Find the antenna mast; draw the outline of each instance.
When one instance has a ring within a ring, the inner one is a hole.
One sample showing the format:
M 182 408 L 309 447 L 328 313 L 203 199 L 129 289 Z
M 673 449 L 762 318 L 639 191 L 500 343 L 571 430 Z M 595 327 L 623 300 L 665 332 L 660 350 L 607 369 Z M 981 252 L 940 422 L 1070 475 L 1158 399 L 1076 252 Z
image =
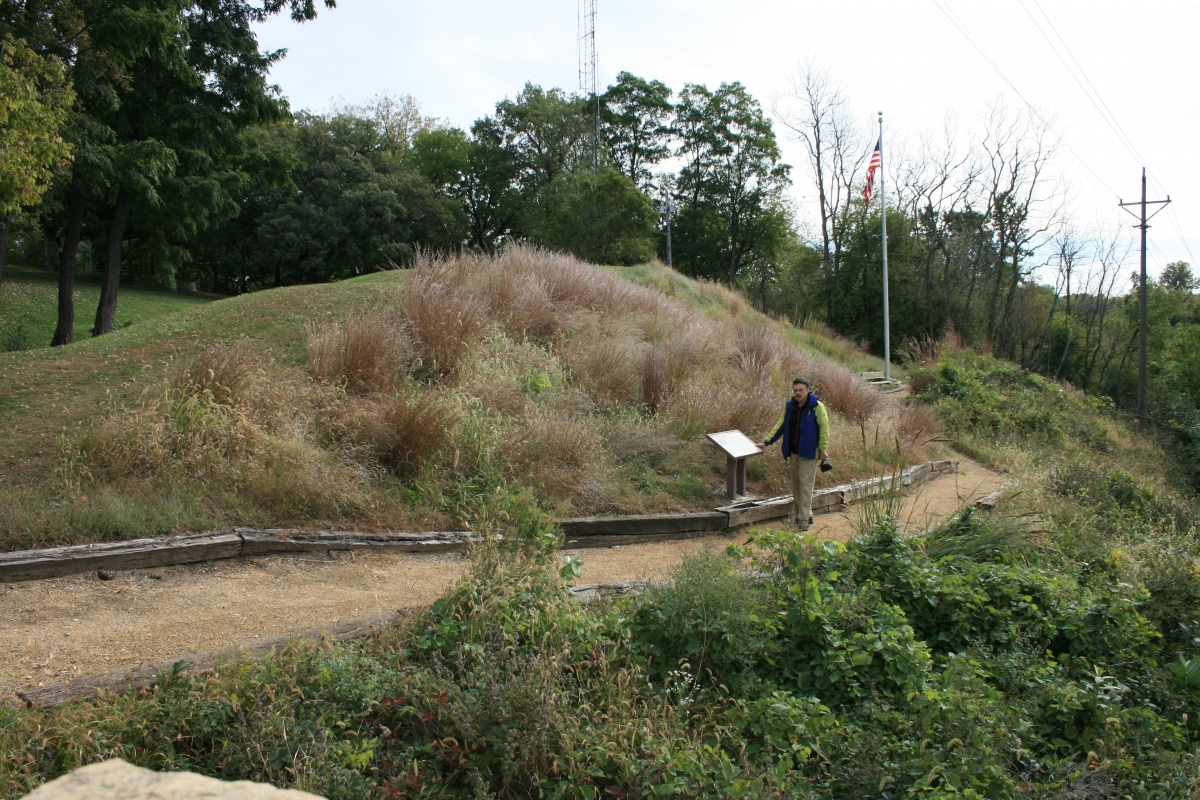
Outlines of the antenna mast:
M 595 38 L 596 0 L 579 0 L 578 13 L 579 59 L 579 86 L 581 93 L 591 101 L 594 107 L 594 122 L 592 144 L 592 166 L 594 174 L 598 172 L 598 144 L 600 129 L 600 102 L 598 93 Z

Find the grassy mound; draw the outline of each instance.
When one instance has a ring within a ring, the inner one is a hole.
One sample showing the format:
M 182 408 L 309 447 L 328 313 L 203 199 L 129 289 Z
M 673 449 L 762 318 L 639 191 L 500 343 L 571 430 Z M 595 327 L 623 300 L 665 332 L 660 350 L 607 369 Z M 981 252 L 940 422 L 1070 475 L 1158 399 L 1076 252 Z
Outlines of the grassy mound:
M 822 478 L 832 482 L 882 472 L 899 462 L 925 459 L 936 428 L 931 417 L 872 390 L 841 357 L 861 368 L 875 365 L 855 349 L 812 330 L 797 330 L 758 315 L 735 293 L 652 266 L 613 271 L 545 252 L 514 247 L 497 258 L 465 256 L 335 285 L 298 287 L 220 301 L 61 350 L 4 355 L 0 369 L 13 391 L 0 399 L 0 422 L 15 432 L 0 504 L 0 546 L 6 549 L 237 524 L 390 528 L 453 526 L 487 517 L 500 496 L 529 493 L 555 515 L 648 512 L 705 508 L 719 500 L 724 464 L 703 434 L 735 427 L 759 437 L 775 422 L 793 376 L 806 375 L 834 413 L 831 452 L 839 470 Z M 769 455 L 751 462 L 750 487 L 764 494 L 787 490 L 782 459 Z

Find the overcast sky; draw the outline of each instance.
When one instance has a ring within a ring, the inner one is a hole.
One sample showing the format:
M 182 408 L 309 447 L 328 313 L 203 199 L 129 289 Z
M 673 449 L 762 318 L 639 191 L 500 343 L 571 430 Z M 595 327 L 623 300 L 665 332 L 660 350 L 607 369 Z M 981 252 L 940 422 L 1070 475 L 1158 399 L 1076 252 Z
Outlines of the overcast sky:
M 1150 225 L 1149 269 L 1155 275 L 1166 262 L 1200 255 L 1200 170 L 1195 139 L 1200 131 L 1200 0 L 1152 0 L 1141 4 L 1108 0 L 932 0 L 833 2 L 677 0 L 597 0 L 596 42 L 601 90 L 622 70 L 661 81 L 677 90 L 690 81 L 715 87 L 724 81 L 742 81 L 766 108 L 809 61 L 829 70 L 867 126 L 884 111 L 887 141 L 914 143 L 923 130 L 940 136 L 948 112 L 957 118 L 961 129 L 977 127 L 988 104 L 1000 98 L 1014 109 L 1032 103 L 1063 139 L 1055 167 L 1071 191 L 1071 215 L 1081 229 L 1098 225 L 1112 231 L 1135 222 L 1115 204 L 1139 199 L 1141 166 L 1149 170 L 1149 198 L 1174 201 Z M 338 7 L 301 26 L 279 17 L 259 28 L 264 49 L 286 48 L 289 54 L 271 73 L 295 109 L 326 110 L 334 99 L 360 104 L 380 95 L 413 95 L 426 113 L 463 127 L 492 111 L 497 100 L 517 95 L 525 82 L 578 90 L 577 0 L 444 0 L 420 3 L 391 0 L 339 0 Z M 801 219 L 813 219 L 815 208 L 801 150 L 777 124 L 786 160 L 794 166 L 795 198 Z M 1075 78 L 1094 91 L 1095 105 Z

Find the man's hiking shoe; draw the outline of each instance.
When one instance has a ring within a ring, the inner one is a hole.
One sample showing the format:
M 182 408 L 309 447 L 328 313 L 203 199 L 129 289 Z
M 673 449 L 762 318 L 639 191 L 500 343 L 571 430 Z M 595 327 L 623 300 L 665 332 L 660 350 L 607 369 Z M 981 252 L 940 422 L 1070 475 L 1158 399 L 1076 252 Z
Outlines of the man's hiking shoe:
M 799 518 L 795 518 L 793 521 L 800 531 L 801 532 L 806 532 L 809 528 L 812 521 L 806 522 Z

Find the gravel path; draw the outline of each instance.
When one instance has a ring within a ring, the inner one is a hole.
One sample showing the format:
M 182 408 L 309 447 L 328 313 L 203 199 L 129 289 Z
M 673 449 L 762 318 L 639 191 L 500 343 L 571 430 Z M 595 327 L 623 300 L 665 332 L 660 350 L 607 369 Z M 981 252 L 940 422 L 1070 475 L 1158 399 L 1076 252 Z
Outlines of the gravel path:
M 95 573 L 0 586 L 0 697 L 15 699 L 16 690 L 161 661 L 187 653 L 220 650 L 294 631 L 431 603 L 463 573 L 465 562 L 460 556 L 371 553 L 334 553 L 279 557 L 261 557 L 115 573 L 113 580 L 100 581 Z M 746 532 L 700 536 L 692 540 L 575 551 L 583 557 L 581 584 L 664 578 L 685 553 L 746 541 Z M 905 529 L 921 529 L 946 518 L 961 506 L 1000 486 L 1002 477 L 960 456 L 960 471 L 935 478 L 905 500 Z M 844 542 L 853 532 L 851 511 L 817 517 L 814 532 Z

